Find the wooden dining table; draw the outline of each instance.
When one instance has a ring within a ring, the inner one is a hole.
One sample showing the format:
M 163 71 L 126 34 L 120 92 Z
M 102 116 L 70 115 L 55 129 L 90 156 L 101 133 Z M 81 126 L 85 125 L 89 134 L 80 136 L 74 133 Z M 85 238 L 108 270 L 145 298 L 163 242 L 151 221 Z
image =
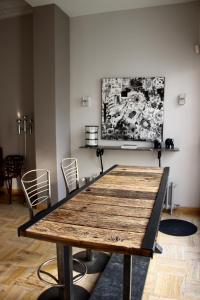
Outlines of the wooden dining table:
M 42 213 L 36 216 L 30 221 L 19 227 L 18 231 L 19 235 L 49 242 L 56 243 L 57 247 L 58 273 L 59 283 L 64 285 L 58 291 L 59 295 L 57 299 L 72 300 L 82 299 L 78 296 L 77 287 L 73 285 L 72 268 L 72 246 L 114 253 L 122 253 L 124 257 L 123 286 L 123 300 L 131 300 L 132 264 L 132 255 L 152 257 L 155 251 L 160 251 L 160 248 L 156 241 L 163 204 L 166 194 L 169 168 L 142 167 L 119 165 L 115 165 L 100 175 L 92 182 L 70 194 L 67 198 L 59 202 Z M 44 297 L 38 299 L 53 299 L 47 291 Z

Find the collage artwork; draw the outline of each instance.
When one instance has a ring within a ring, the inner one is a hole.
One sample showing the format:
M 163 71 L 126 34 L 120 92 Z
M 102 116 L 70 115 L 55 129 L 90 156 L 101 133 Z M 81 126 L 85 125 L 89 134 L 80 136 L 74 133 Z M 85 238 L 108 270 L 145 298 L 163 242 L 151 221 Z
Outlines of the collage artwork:
M 134 78 L 106 78 L 102 79 L 102 128 L 101 137 L 105 140 L 124 140 L 147 141 L 162 140 L 163 128 L 164 97 L 165 77 L 136 77 Z

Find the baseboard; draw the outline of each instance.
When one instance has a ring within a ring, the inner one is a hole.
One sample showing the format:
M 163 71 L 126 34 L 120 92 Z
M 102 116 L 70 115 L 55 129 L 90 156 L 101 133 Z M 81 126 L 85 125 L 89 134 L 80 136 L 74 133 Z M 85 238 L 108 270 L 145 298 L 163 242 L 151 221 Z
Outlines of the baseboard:
M 200 207 L 178 207 L 173 210 L 182 212 L 186 213 L 188 213 L 197 212 L 195 213 L 199 212 L 200 214 Z

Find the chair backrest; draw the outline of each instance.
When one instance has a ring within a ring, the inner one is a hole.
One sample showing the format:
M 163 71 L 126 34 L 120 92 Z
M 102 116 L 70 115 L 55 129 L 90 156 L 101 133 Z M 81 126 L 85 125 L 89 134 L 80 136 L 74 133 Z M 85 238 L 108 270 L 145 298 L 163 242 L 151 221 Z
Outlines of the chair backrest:
M 22 176 L 21 181 L 24 192 L 29 209 L 31 219 L 34 215 L 34 208 L 35 208 L 42 203 L 45 203 L 49 208 L 51 204 L 51 194 L 50 175 L 50 171 L 46 169 L 34 169 L 36 170 L 31 170 L 27 172 Z
M 62 158 L 61 166 L 65 181 L 67 193 L 70 193 L 78 188 L 79 188 L 79 178 L 78 163 L 76 158 L 64 158 L 63 160 Z
M 4 182 L 3 177 L 3 155 L 2 152 L 3 154 L 2 149 L 0 146 L 0 187 L 3 186 Z
M 21 177 L 21 172 L 24 161 L 24 157 L 21 155 L 10 155 L 6 156 L 3 162 L 3 172 L 5 177 L 16 178 L 19 176 Z

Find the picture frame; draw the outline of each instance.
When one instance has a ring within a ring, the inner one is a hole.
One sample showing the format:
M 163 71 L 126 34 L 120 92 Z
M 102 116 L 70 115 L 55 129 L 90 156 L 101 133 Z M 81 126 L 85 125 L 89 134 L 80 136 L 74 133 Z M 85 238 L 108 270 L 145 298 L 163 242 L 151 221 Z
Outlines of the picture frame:
M 101 128 L 101 138 L 105 140 L 122 140 L 145 141 L 155 141 L 153 140 L 163 141 L 164 107 L 164 99 L 165 77 L 153 76 L 151 77 L 140 77 L 108 78 L 102 78 L 102 100 L 101 121 L 102 119 Z

